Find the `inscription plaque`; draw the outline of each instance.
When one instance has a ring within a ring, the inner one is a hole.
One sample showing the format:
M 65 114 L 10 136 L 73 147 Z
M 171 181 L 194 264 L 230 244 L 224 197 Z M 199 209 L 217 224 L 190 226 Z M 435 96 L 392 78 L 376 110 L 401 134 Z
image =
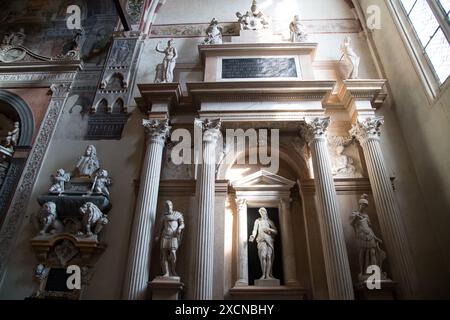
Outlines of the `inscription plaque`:
M 222 79 L 255 78 L 296 78 L 298 77 L 295 58 L 238 58 L 222 59 Z

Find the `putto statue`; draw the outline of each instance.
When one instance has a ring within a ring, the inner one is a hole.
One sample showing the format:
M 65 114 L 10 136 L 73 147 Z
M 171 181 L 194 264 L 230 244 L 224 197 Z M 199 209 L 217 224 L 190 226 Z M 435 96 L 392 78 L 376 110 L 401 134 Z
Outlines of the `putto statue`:
M 359 251 L 359 264 L 360 268 L 359 279 L 362 281 L 371 275 L 366 273 L 369 266 L 376 265 L 382 270 L 382 264 L 386 257 L 385 252 L 380 248 L 379 244 L 383 241 L 375 235 L 372 229 L 369 217 L 365 212 L 365 210 L 369 204 L 367 195 L 363 194 L 359 201 L 359 210 L 352 213 L 350 218 L 352 227 L 353 227 L 355 234 Z M 385 273 L 382 273 L 384 277 L 386 277 Z
M 48 233 L 54 234 L 55 233 L 62 232 L 64 228 L 61 222 L 57 219 L 56 204 L 53 202 L 46 202 L 41 208 L 38 214 L 34 218 L 34 222 L 38 230 L 40 235 L 44 235 Z
M 207 36 L 204 41 L 203 44 L 209 45 L 216 44 L 222 44 L 222 35 L 223 29 L 219 24 L 218 26 L 218 22 L 214 17 L 206 31 L 207 35 Z
M 109 222 L 107 216 L 108 215 L 103 214 L 99 208 L 95 204 L 91 202 L 87 202 L 79 209 L 82 219 L 82 225 L 85 231 L 85 235 L 89 236 L 98 235 L 101 231 L 104 225 L 105 225 Z
M 256 220 L 255 220 L 252 234 L 249 239 L 250 242 L 253 242 L 256 238 L 258 253 L 262 271 L 262 275 L 260 279 L 274 279 L 272 274 L 272 270 L 274 258 L 274 243 L 275 237 L 278 233 L 274 223 L 268 217 L 267 210 L 264 208 L 260 208 L 258 213 L 262 216 Z
M 161 265 L 163 273 L 163 277 L 176 277 L 176 252 L 181 242 L 182 233 L 185 227 L 183 213 L 173 210 L 173 203 L 169 200 L 165 202 L 165 211 L 163 216 L 161 219 L 161 226 L 159 234 L 155 239 L 155 241 L 160 241 L 161 261 Z
M 22 46 L 24 43 L 26 36 L 22 27 L 18 32 L 12 32 L 8 34 L 5 35 L 2 42 L 2 47 L 14 46 L 15 47 Z
M 76 166 L 77 175 L 80 176 L 85 176 L 90 177 L 100 168 L 100 164 L 96 154 L 96 150 L 95 146 L 91 145 L 89 145 L 86 150 L 84 154 L 79 160 Z
M 56 173 L 56 175 L 52 175 L 51 177 L 53 184 L 49 189 L 49 193 L 56 194 L 60 194 L 64 192 L 65 190 L 65 183 L 70 181 L 70 174 L 66 173 L 64 169 L 58 169 Z
M 4 145 L 4 147 L 11 151 L 13 151 L 15 146 L 19 143 L 18 142 L 20 134 L 20 124 L 19 122 L 15 122 L 14 125 L 14 127 L 12 131 L 8 132 L 8 134 L 5 138 Z
M 347 64 L 350 68 L 350 71 L 347 77 L 347 79 L 358 79 L 359 73 L 359 71 L 360 57 L 356 54 L 351 45 L 351 38 L 348 36 L 346 36 L 344 42 L 341 47 L 342 56 L 340 60 L 344 58 Z
M 97 193 L 100 193 L 108 197 L 109 197 L 109 193 L 108 186 L 112 184 L 111 180 L 108 176 L 108 171 L 106 170 L 101 170 L 95 175 L 95 179 L 93 185 L 93 191 Z
M 270 19 L 262 13 L 258 7 L 256 0 L 253 0 L 251 8 L 251 11 L 247 11 L 244 15 L 239 12 L 235 13 L 241 26 L 241 30 L 255 30 L 253 31 L 269 28 L 270 24 Z
M 293 20 L 290 24 L 289 26 L 290 32 L 290 36 L 291 42 L 304 42 L 307 40 L 308 36 L 305 26 L 301 23 L 300 17 L 299 15 L 295 15 Z
M 178 57 L 177 51 L 175 47 L 173 45 L 173 39 L 172 39 L 168 41 L 167 46 L 164 50 L 160 49 L 160 43 L 157 44 L 156 49 L 157 52 L 165 54 L 165 56 L 162 63 L 162 78 L 160 82 L 165 83 L 169 83 L 173 82 L 174 77 L 173 76 L 174 69 L 176 64 L 176 60 Z

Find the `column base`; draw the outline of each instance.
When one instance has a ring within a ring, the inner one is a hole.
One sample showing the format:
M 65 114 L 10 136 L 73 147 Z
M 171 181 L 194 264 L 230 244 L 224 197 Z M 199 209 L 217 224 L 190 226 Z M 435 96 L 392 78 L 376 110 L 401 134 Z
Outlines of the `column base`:
M 184 288 L 184 283 L 180 282 L 180 277 L 165 277 L 161 276 L 156 278 L 150 282 L 150 287 L 152 294 L 152 300 L 180 300 L 181 296 L 181 292 L 182 292 Z
M 389 279 L 380 281 L 381 289 L 369 289 L 366 282 L 362 282 L 356 283 L 354 287 L 356 300 L 396 300 L 396 295 L 395 291 L 396 283 Z

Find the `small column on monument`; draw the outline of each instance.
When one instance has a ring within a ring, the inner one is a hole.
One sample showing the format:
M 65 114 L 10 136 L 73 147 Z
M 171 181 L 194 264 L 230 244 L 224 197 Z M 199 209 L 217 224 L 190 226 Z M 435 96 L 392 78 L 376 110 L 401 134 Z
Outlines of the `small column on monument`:
M 238 279 L 236 282 L 235 286 L 247 286 L 249 282 L 248 277 L 248 249 L 247 214 L 247 200 L 242 198 L 237 200 L 238 212 L 238 256 L 239 260 Z

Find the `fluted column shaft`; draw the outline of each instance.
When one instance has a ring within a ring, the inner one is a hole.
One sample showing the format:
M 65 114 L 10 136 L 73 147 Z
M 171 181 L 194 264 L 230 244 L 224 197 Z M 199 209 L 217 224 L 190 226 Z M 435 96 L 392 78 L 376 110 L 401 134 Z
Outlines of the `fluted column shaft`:
M 381 127 L 384 122 L 383 117 L 374 117 L 359 121 L 354 125 L 351 134 L 356 137 L 359 141 L 363 150 L 376 208 L 385 246 L 387 251 L 392 270 L 393 279 L 398 282 L 401 293 L 405 298 L 412 298 L 417 294 L 416 285 L 416 275 L 413 261 L 404 226 L 402 222 L 387 168 L 385 163 L 380 144 Z
M 211 300 L 213 297 L 213 278 L 214 246 L 214 241 L 215 187 L 216 144 L 220 136 L 220 121 L 215 122 L 196 120 L 195 124 L 203 129 L 203 140 L 202 144 L 203 150 L 203 161 L 197 190 L 198 194 L 198 227 L 196 241 L 196 248 L 194 276 L 194 292 L 193 297 L 197 300 Z
M 290 201 L 287 197 L 286 199 L 281 199 L 279 203 L 279 215 L 281 227 L 283 262 L 284 277 L 286 285 L 291 286 L 297 285 L 299 284 L 297 280 L 296 269 L 294 246 L 294 240 L 292 228 Z
M 154 230 L 161 168 L 164 145 L 170 129 L 168 125 L 168 121 L 151 120 L 151 121 L 144 120 L 144 126 L 147 132 L 147 144 L 144 161 L 141 173 L 139 192 L 137 202 L 132 228 L 126 276 L 124 285 L 123 298 L 131 300 L 141 300 L 146 299 L 149 278 L 152 241 L 154 237 Z
M 248 243 L 247 220 L 247 199 L 238 199 L 237 203 L 238 207 L 238 254 L 239 260 L 238 279 L 236 282 L 236 286 L 248 285 Z
M 309 120 L 302 128 L 302 133 L 308 142 L 311 149 L 316 193 L 318 204 L 319 222 L 320 226 L 326 273 L 329 295 L 330 299 L 349 300 L 354 298 L 354 294 L 343 229 L 339 212 L 336 191 L 332 174 L 332 168 L 327 146 L 326 131 L 330 121 L 328 117 L 324 118 L 316 118 Z

